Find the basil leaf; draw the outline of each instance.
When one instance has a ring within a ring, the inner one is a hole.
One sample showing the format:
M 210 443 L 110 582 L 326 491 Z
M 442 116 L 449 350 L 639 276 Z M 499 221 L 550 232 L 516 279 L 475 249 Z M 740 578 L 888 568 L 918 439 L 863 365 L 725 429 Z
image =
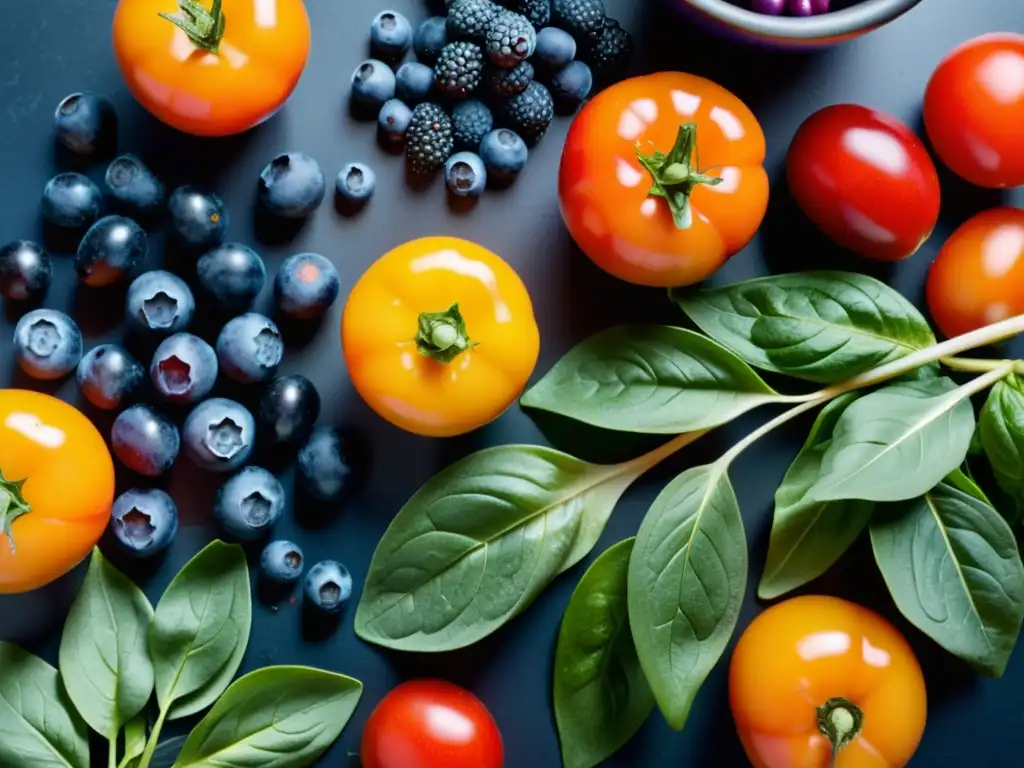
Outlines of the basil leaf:
M 968 467 L 966 461 L 962 468 L 958 468 L 948 475 L 945 482 L 989 506 L 994 506 L 982 489 L 968 473 Z
M 177 736 L 160 742 L 154 752 L 149 768 L 173 768 L 173 765 L 182 749 L 186 740 L 186 736 Z
M 1004 672 L 1024 621 L 1024 568 L 1011 527 L 992 507 L 944 482 L 918 499 L 880 508 L 870 527 L 874 555 L 897 607 L 909 621 L 948 651 L 969 662 L 981 673 L 998 678 Z
M 978 433 L 981 445 L 993 471 L 993 475 L 1000 489 L 1014 500 L 1018 510 L 1024 508 L 1024 382 L 1014 374 L 1006 379 L 995 384 L 980 412 Z
M 57 670 L 39 658 L 12 644 L 0 642 L 0 764 L 6 768 L 89 768 L 88 728 L 75 710 L 61 683 Z
M 859 393 L 849 393 L 833 400 L 820 412 L 805 444 L 789 469 L 775 495 L 775 509 L 765 569 L 758 587 L 758 596 L 762 599 L 772 599 L 810 582 L 828 570 L 853 543 L 867 525 L 873 508 L 873 503 L 859 500 L 816 501 L 808 498 L 808 492 L 819 478 L 823 458 L 830 444 L 835 424 L 848 406 L 859 397 Z
M 76 708 L 92 729 L 110 741 L 115 741 L 123 726 L 144 708 L 153 693 L 154 674 L 147 647 L 147 637 L 154 610 L 143 592 L 128 578 L 106 561 L 97 547 L 93 552 L 86 575 L 71 607 L 62 634 L 59 652 L 59 666 L 64 685 Z
M 400 511 L 383 536 L 372 559 L 355 620 L 356 635 L 369 642 L 399 650 L 436 652 L 465 647 L 491 634 L 527 607 L 555 577 L 581 560 L 593 549 L 621 493 L 649 466 L 632 462 L 616 465 L 594 465 L 548 448 L 525 445 L 506 445 L 480 451 L 454 463 L 425 484 Z
M 553 690 L 554 708 L 565 768 L 593 768 L 614 754 L 639 730 L 654 708 L 655 701 L 639 663 L 628 622 L 627 593 L 627 575 L 634 539 L 628 539 L 609 548 L 589 567 L 573 593 L 562 619 L 555 655 Z
M 785 399 L 764 383 L 749 366 L 723 347 L 701 335 L 680 328 L 652 325 L 622 325 L 600 332 L 575 347 L 520 399 L 522 407 L 554 413 L 605 429 L 653 434 L 676 434 L 718 426 L 760 405 Z
M 124 729 L 124 754 L 118 768 L 135 768 L 144 752 L 147 739 L 147 724 L 143 718 L 139 717 L 128 722 Z
M 673 480 L 655 500 L 640 528 L 630 561 L 628 577 L 628 603 L 630 624 L 641 666 L 669 726 L 681 731 L 698 690 L 727 647 L 739 614 L 747 577 L 747 549 L 740 510 L 725 467 L 714 464 L 690 469 Z
M 242 677 L 232 684 L 190 734 L 174 764 L 175 768 L 237 768 L 272 764 L 276 768 L 300 768 L 314 764 L 338 738 L 358 704 L 363 688 L 360 682 L 348 677 L 312 668 L 293 666 L 276 666 L 259 669 Z
M 251 601 L 248 569 L 243 551 L 240 547 L 215 540 L 190 560 L 171 582 L 157 605 L 149 636 L 150 652 L 154 667 L 157 699 L 161 709 L 169 708 L 168 719 L 175 719 L 194 714 L 212 704 L 227 687 L 237 671 L 247 646 L 251 625 Z
M 897 501 L 923 495 L 963 463 L 975 425 L 974 414 L 969 398 L 969 390 L 958 388 L 947 377 L 933 380 L 893 384 L 863 396 L 847 408 L 836 424 L 831 442 L 822 458 L 820 474 L 807 496 L 817 501 L 860 499 L 872 501 Z
M 836 271 L 820 271 L 775 275 L 717 288 L 692 290 L 672 289 L 671 296 L 698 327 L 755 367 L 822 383 L 835 383 L 934 344 L 935 336 L 920 312 L 904 297 L 884 283 L 862 274 Z

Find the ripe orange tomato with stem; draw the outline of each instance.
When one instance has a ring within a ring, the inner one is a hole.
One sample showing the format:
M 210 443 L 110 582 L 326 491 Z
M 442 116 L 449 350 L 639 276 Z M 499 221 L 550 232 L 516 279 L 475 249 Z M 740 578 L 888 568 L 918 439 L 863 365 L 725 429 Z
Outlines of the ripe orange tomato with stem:
M 89 554 L 106 528 L 114 495 L 114 465 L 103 438 L 88 419 L 69 404 L 45 394 L 12 389 L 0 391 L 0 594 L 22 593 L 39 588 L 64 575 Z
M 649 286 L 685 286 L 705 280 L 752 239 L 767 210 L 769 183 L 764 167 L 765 137 L 756 117 L 738 97 L 710 80 L 686 73 L 664 72 L 623 81 L 603 91 L 582 109 L 569 131 L 560 166 L 559 187 L 561 214 L 574 241 L 601 268 L 624 281 Z
M 186 133 L 203 136 L 223 136 L 242 133 L 276 114 L 295 88 L 308 60 L 311 32 L 303 0 L 120 0 L 113 21 L 113 46 L 119 68 L 132 94 L 146 109 L 163 122 Z

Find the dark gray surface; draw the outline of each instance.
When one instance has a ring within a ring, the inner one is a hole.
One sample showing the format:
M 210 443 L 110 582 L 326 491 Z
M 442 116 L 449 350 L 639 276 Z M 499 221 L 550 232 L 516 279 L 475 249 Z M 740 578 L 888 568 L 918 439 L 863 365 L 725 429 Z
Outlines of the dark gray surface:
M 272 273 L 286 256 L 300 250 L 318 250 L 335 261 L 346 292 L 374 258 L 407 239 L 441 233 L 474 239 L 502 254 L 517 268 L 533 295 L 543 338 L 538 377 L 575 342 L 594 331 L 625 320 L 679 323 L 682 318 L 659 291 L 627 286 L 601 273 L 572 246 L 558 216 L 555 182 L 560 148 L 569 121 L 560 119 L 535 153 L 519 183 L 505 193 L 488 193 L 473 212 L 458 215 L 447 207 L 440 181 L 418 193 L 403 182 L 402 162 L 376 149 L 373 125 L 353 123 L 344 107 L 349 74 L 365 55 L 368 26 L 383 0 L 309 0 L 314 36 L 310 67 L 283 113 L 250 135 L 223 141 L 199 141 L 174 134 L 140 111 L 122 85 L 108 44 L 112 0 L 52 0 L 24 4 L 7 1 L 0 24 L 0 240 L 42 237 L 38 196 L 59 165 L 52 143 L 52 113 L 61 96 L 88 88 L 111 95 L 121 115 L 121 150 L 139 153 L 169 183 L 206 182 L 226 198 L 231 210 L 230 238 L 257 246 Z M 940 227 L 919 254 L 889 271 L 851 260 L 810 230 L 786 194 L 778 174 L 793 130 L 810 112 L 830 102 L 855 101 L 886 109 L 918 128 L 921 97 L 928 75 L 947 49 L 976 34 L 999 29 L 1024 30 L 1022 0 L 929 0 L 886 29 L 814 57 L 772 56 L 708 41 L 642 1 L 609 0 L 609 10 L 639 34 L 645 51 L 637 71 L 672 67 L 712 77 L 745 98 L 764 124 L 775 186 L 767 223 L 756 241 L 714 278 L 721 282 L 810 266 L 867 269 L 919 302 L 925 270 L 946 235 L 969 215 L 1004 200 L 1023 203 L 1022 196 L 974 190 L 942 173 L 945 199 Z M 355 639 L 350 610 L 337 631 L 326 638 L 304 637 L 298 607 L 258 608 L 244 669 L 297 661 L 355 675 L 366 684 L 364 698 L 346 733 L 322 765 L 341 765 L 357 748 L 363 724 L 380 697 L 402 678 L 439 675 L 472 687 L 490 707 L 503 731 L 508 767 L 560 765 L 549 699 L 551 660 L 560 615 L 583 566 L 559 580 L 514 624 L 466 652 L 430 657 L 390 654 Z M 372 550 L 389 520 L 416 488 L 446 464 L 477 448 L 497 443 L 543 441 L 536 427 L 516 408 L 479 433 L 453 440 L 427 440 L 408 435 L 380 421 L 362 404 L 346 378 L 337 332 L 343 301 L 310 338 L 296 339 L 282 371 L 304 373 L 316 383 L 324 399 L 323 422 L 357 424 L 370 433 L 374 454 L 373 478 L 363 498 L 313 531 L 288 517 L 277 533 L 298 540 L 312 561 L 332 556 L 346 562 L 361 585 Z M 914 644 L 925 667 L 931 701 L 928 727 L 914 766 L 1019 766 L 1024 744 L 1024 651 L 1017 652 L 1003 681 L 981 680 L 897 618 L 863 547 L 850 555 L 814 589 L 858 599 L 894 618 Z M 288 242 L 260 243 L 251 212 L 258 170 L 274 153 L 287 150 L 311 152 L 331 177 L 347 160 L 369 161 L 378 173 L 378 194 L 361 217 L 344 220 L 326 202 L 307 227 Z M 720 664 L 701 692 L 684 733 L 674 735 L 657 715 L 610 766 L 745 766 L 728 711 L 725 664 Z M 804 436 L 806 421 L 767 438 L 737 462 L 732 472 L 751 543 L 751 583 L 739 629 L 759 610 L 752 591 L 764 560 L 773 491 Z M 183 459 L 167 485 L 185 514 L 185 525 L 165 561 L 135 575 L 155 598 L 182 564 L 214 535 L 209 509 L 218 479 L 201 475 Z M 53 659 L 56 639 L 80 572 L 39 593 L 0 600 L 0 637 L 20 641 Z M 620 505 L 596 551 L 631 534 L 662 485 L 682 467 L 708 461 L 766 417 L 762 412 L 719 430 L 638 483 Z M 78 289 L 68 255 L 58 255 L 48 306 L 67 309 L 80 321 L 89 345 L 121 338 L 121 295 Z M 0 318 L 0 386 L 38 386 L 13 371 L 9 350 L 13 318 Z M 423 18 L 423 0 L 389 0 L 386 6 Z M 46 389 L 81 405 L 72 380 Z M 163 236 L 154 239 L 147 268 L 164 262 Z M 112 418 L 87 410 L 106 432 Z M 259 305 L 269 307 L 269 287 Z

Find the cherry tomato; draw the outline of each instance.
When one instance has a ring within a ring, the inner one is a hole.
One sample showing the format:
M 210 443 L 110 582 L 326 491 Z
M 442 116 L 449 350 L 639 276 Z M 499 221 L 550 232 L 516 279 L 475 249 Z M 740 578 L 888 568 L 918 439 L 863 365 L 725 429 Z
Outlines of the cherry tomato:
M 735 648 L 730 667 L 730 703 L 741 741 L 754 768 L 832 768 L 833 740 L 846 743 L 839 750 L 833 768 L 901 768 L 911 759 L 922 737 L 926 719 L 926 693 L 922 671 L 907 641 L 886 619 L 863 607 L 833 597 L 807 596 L 786 600 L 764 611 L 748 626 Z
M 362 738 L 360 755 L 363 768 L 500 768 L 503 764 L 503 744 L 497 725 L 483 703 L 469 691 L 450 683 L 438 680 L 417 680 L 401 684 L 386 695 L 368 719 Z
M 765 138 L 757 119 L 740 99 L 714 82 L 688 73 L 666 72 L 625 80 L 604 90 L 584 107 L 571 126 L 561 161 L 559 184 L 561 213 L 569 232 L 584 253 L 605 271 L 628 282 L 651 286 L 685 286 L 704 280 L 750 241 L 765 215 L 770 187 L 764 170 Z
M 788 186 L 799 207 L 823 233 L 837 243 L 863 257 L 881 261 L 901 260 L 913 255 L 931 234 L 937 222 L 940 205 L 940 189 L 936 169 L 923 144 L 909 128 L 888 114 L 859 105 L 841 104 L 823 108 L 808 118 L 799 128 L 788 151 L 786 169 Z
M 116 59 L 126 83 L 137 100 L 158 119 L 183 132 L 204 136 L 226 136 L 246 131 L 273 115 L 291 94 L 304 70 L 310 47 L 310 26 L 303 0 L 120 0 L 113 21 L 113 42 Z
M 936 153 L 953 172 L 975 185 L 991 188 L 1024 186 L 1024 60 L 1024 35 L 1012 33 L 995 33 L 983 35 L 963 43 L 948 54 L 935 70 L 926 88 L 923 111 L 926 133 Z
M 976 215 L 957 228 L 943 246 L 929 271 L 926 286 L 927 303 L 933 319 L 941 331 L 948 337 L 956 336 L 1024 312 L 1024 209 L 1005 207 L 992 209 Z
M 68 572 L 88 555 L 106 528 L 114 495 L 114 466 L 102 436 L 85 416 L 63 401 L 35 392 L 9 389 L 0 391 L 0 594 L 20 593 L 39 588 Z

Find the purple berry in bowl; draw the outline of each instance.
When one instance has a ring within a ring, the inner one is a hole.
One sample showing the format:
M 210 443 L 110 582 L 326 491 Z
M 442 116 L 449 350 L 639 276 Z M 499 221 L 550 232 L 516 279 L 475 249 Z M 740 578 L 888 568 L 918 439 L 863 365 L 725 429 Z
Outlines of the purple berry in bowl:
M 751 0 L 750 6 L 752 11 L 763 14 L 776 16 L 780 15 L 785 11 L 787 4 L 787 0 Z

